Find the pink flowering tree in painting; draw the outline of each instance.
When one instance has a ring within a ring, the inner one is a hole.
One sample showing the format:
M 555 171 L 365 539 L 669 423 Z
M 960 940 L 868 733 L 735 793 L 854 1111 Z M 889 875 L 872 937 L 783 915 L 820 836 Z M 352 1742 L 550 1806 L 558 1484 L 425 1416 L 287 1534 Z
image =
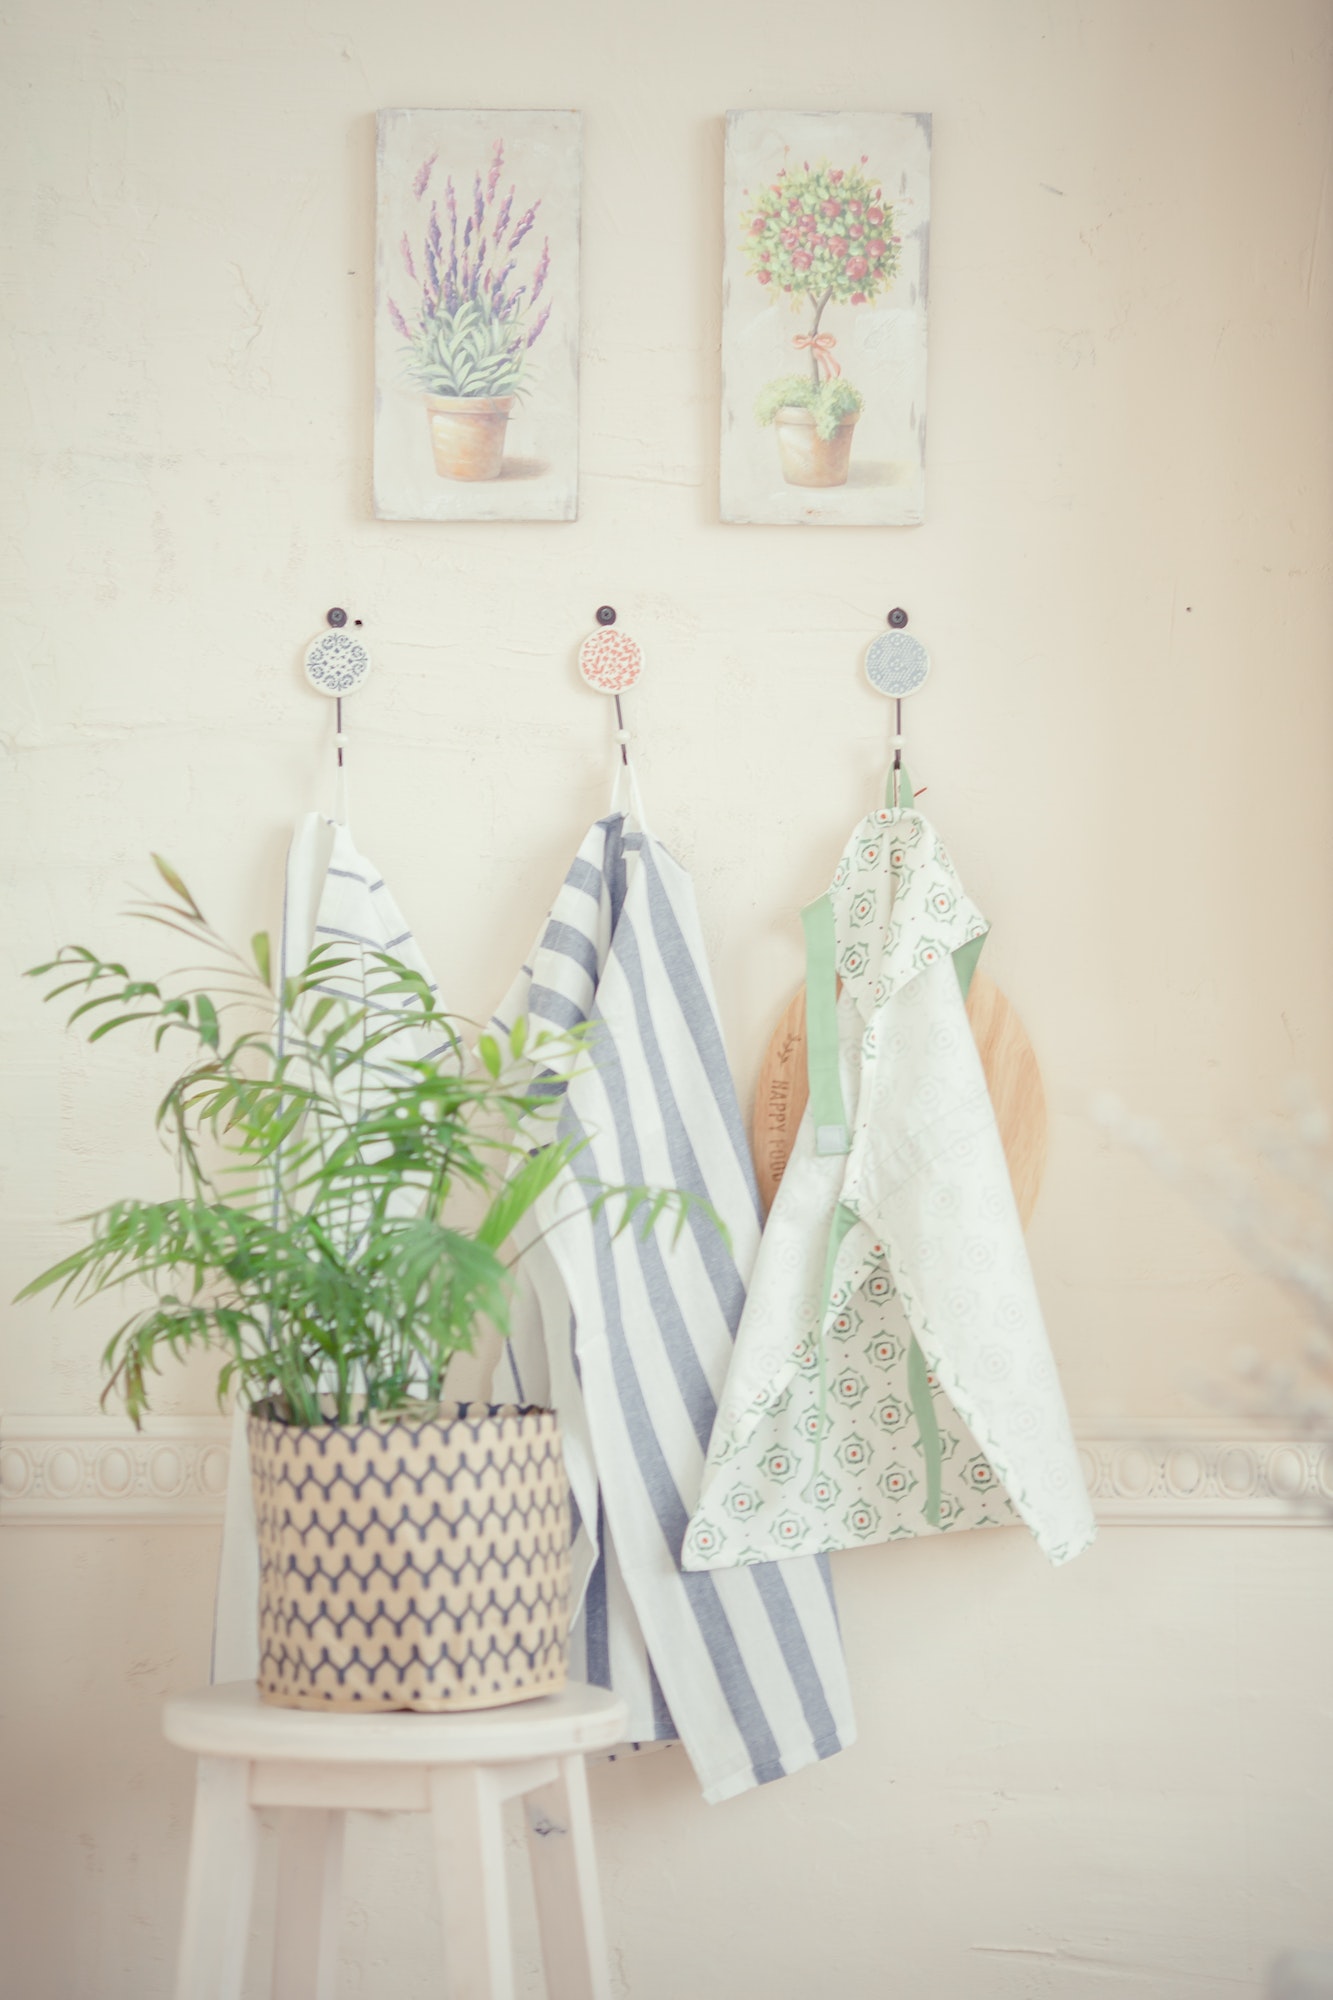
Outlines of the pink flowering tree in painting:
M 893 207 L 866 168 L 866 155 L 856 168 L 835 168 L 825 159 L 794 172 L 784 167 L 741 214 L 741 231 L 749 268 L 757 284 L 810 316 L 792 341 L 802 368 L 774 377 L 759 394 L 755 413 L 762 424 L 778 423 L 780 445 L 784 420 L 814 433 L 811 444 L 833 445 L 838 433 L 844 433 L 841 453 L 814 454 L 828 471 L 841 456 L 842 478 L 812 476 L 793 479 L 784 448 L 784 474 L 797 484 L 833 484 L 845 481 L 851 429 L 864 405 L 860 392 L 844 377 L 836 353 L 836 335 L 825 323 L 825 312 L 837 305 L 866 306 L 892 285 L 901 261 Z
M 476 170 L 470 193 L 448 174 L 439 190 L 436 153 L 421 163 L 411 187 L 422 221 L 415 235 L 405 229 L 398 246 L 405 286 L 388 300 L 388 315 L 405 344 L 406 375 L 426 396 L 437 469 L 441 476 L 471 479 L 499 476 L 505 427 L 515 399 L 522 394 L 531 351 L 547 327 L 552 305 L 546 294 L 550 269 L 549 239 L 536 234 L 540 198 L 519 212 L 514 184 L 503 193 L 504 142 L 497 139 L 486 175 Z

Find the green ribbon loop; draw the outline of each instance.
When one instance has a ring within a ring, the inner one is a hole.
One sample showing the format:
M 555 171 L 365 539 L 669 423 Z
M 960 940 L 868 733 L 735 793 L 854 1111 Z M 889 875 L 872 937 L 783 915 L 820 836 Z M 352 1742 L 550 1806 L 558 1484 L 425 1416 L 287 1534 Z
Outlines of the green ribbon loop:
M 841 1085 L 837 1022 L 836 929 L 832 899 L 827 894 L 802 911 L 806 947 L 806 1028 L 808 1080 L 817 1154 L 847 1154 L 850 1150 L 850 1133 Z M 907 1381 L 910 1404 L 917 1427 L 926 1485 L 924 1516 L 931 1527 L 940 1527 L 943 1449 L 934 1396 L 924 1353 L 913 1333 L 907 1357 Z M 826 1255 L 818 1324 L 819 1426 L 813 1477 L 818 1475 L 827 1414 L 828 1388 L 825 1334 L 839 1250 L 858 1216 L 855 1210 L 840 1201 L 832 1219 Z M 884 802 L 889 810 L 912 809 L 915 795 L 905 763 L 889 771 Z M 962 944 L 952 955 L 961 993 L 965 1000 L 985 939 L 985 935 Z
M 896 766 L 891 765 L 887 775 L 885 789 L 885 806 L 887 810 L 913 809 L 915 795 L 910 774 L 905 763 L 901 763 Z
M 988 934 L 984 932 L 979 936 L 969 940 L 955 949 L 952 955 L 954 967 L 963 999 L 967 999 L 973 976 Z
M 931 1526 L 938 1528 L 940 1524 L 942 1447 L 933 1393 L 929 1382 L 926 1358 L 914 1334 L 909 1347 L 907 1370 L 909 1393 L 913 1414 L 917 1424 L 926 1480 L 925 1517 Z
M 819 1316 L 821 1335 L 831 1302 L 837 1257 L 845 1237 L 858 1219 L 856 1211 L 846 1204 L 839 1201 L 833 1217 L 827 1249 Z
M 838 1255 L 846 1236 L 858 1219 L 856 1212 L 849 1205 L 839 1202 L 833 1216 L 827 1248 L 817 1327 L 817 1356 L 819 1367 L 818 1429 L 812 1478 L 817 1477 L 820 1471 L 823 1440 L 827 1417 L 828 1383 L 825 1333 Z
M 801 912 L 806 942 L 806 1026 L 807 1068 L 816 1152 L 823 1155 L 846 1154 L 850 1149 L 850 1134 L 840 1079 L 837 1016 L 836 932 L 832 899 L 826 894 Z

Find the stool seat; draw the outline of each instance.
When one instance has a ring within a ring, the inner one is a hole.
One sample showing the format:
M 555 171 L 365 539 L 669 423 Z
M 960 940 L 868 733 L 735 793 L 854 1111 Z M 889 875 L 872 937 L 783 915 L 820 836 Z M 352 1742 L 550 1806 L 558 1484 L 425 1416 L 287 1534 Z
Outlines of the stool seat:
M 577 1683 L 532 1701 L 450 1715 L 284 1709 L 261 1702 L 255 1683 L 229 1683 L 169 1699 L 163 1712 L 166 1738 L 199 1759 L 176 2000 L 241 2000 L 260 1809 L 278 1809 L 281 1816 L 273 1991 L 278 2000 L 334 2000 L 344 1818 L 349 1809 L 429 1812 L 445 1916 L 445 1957 L 441 1991 L 452 2000 L 512 2000 L 513 1986 L 502 1816 L 505 1801 L 523 1797 L 549 2000 L 611 2000 L 583 1757 L 622 1740 L 626 1724 L 625 1703 L 606 1690 Z
M 499 1764 L 606 1748 L 622 1740 L 626 1719 L 625 1703 L 608 1690 L 575 1682 L 558 1693 L 500 1707 L 449 1714 L 368 1711 L 364 1713 L 287 1709 L 262 1702 L 254 1682 L 225 1683 L 167 1700 L 162 1717 L 166 1740 L 196 1755 L 327 1763 L 392 1765 Z

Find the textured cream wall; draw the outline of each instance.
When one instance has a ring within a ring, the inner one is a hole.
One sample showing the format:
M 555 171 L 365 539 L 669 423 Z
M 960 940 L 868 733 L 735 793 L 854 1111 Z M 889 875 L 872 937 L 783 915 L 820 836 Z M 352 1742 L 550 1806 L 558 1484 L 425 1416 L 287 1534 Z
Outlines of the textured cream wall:
M 1293 1070 L 1329 1086 L 1330 707 L 1329 8 L 1325 0 L 850 0 L 428 6 L 424 0 L 72 0 L 58 11 L 27 0 L 6 15 L 0 132 L 3 226 L 4 961 L 18 969 L 69 936 L 121 942 L 114 914 L 158 847 L 233 930 L 272 920 L 292 815 L 329 799 L 331 717 L 302 687 L 294 659 L 333 601 L 364 617 L 379 669 L 354 711 L 354 823 L 409 912 L 455 1005 L 480 1014 L 500 995 L 609 779 L 609 716 L 573 674 L 573 647 L 608 597 L 650 653 L 632 716 L 653 821 L 695 870 L 729 1042 L 743 1090 L 799 969 L 795 909 L 821 886 L 884 761 L 888 713 L 858 678 L 859 651 L 895 601 L 909 606 L 936 672 L 909 714 L 915 775 L 993 929 L 990 959 L 1036 1039 L 1054 1108 L 1051 1169 L 1031 1240 L 1072 1407 L 1084 1415 L 1181 1410 L 1238 1339 L 1288 1344 L 1288 1316 L 1204 1228 L 1095 1136 L 1084 1107 L 1107 1086 L 1199 1145 L 1274 1102 Z M 951 1999 L 1253 1993 L 1264 1952 L 1327 1922 L 1329 1537 L 1118 1530 L 1073 1572 L 1052 1577 L 1019 1538 L 858 1553 L 841 1570 L 865 1741 L 828 1769 L 708 1814 L 674 1754 L 598 1781 L 624 1990 L 638 2000 L 879 1991 Z M 720 528 L 715 499 L 721 113 L 730 105 L 855 102 L 935 112 L 928 525 L 899 532 Z M 414 103 L 578 105 L 586 112 L 582 519 L 573 526 L 452 529 L 368 517 L 373 110 Z M 212 1544 L 205 1530 L 14 1530 L 0 1534 L 11 1831 L 13 2000 L 144 2000 L 165 1990 L 181 1864 L 183 1772 L 154 1742 L 156 1696 L 202 1671 Z M 145 1066 L 67 1041 L 4 976 L 1 1297 L 65 1242 L 54 1221 L 164 1174 L 144 1127 Z M 423 1854 L 410 1829 L 365 1828 L 346 1988 L 375 2000 L 429 1990 Z M 82 1415 L 94 1406 L 104 1316 L 39 1309 L 6 1314 L 0 1408 Z M 162 1408 L 206 1408 L 205 1375 L 165 1380 Z
M 814 1771 L 716 1809 L 704 1806 L 678 1749 L 594 1772 L 593 1800 L 618 2000 L 1225 2000 L 1259 2000 L 1261 1964 L 1280 1943 L 1331 1938 L 1327 1535 L 1123 1528 L 1106 1534 L 1092 1557 L 1054 1575 L 1017 1533 L 871 1551 L 840 1566 L 841 1607 L 860 1707 L 860 1744 Z M 161 1697 L 205 1676 L 214 1536 L 201 1530 L 104 1533 L 18 1528 L 0 1536 L 0 1599 L 7 1627 L 0 1692 L 5 1717 L 0 1907 L 4 2000 L 167 2000 L 191 1806 L 189 1762 L 159 1739 Z M 439 2000 L 439 1918 L 424 1824 L 354 1815 L 347 1857 L 341 2000 Z M 521 1923 L 521 2000 L 541 2000 L 521 1854 L 511 1872 Z M 257 1912 L 249 2000 L 265 1997 L 272 1891 L 271 1853 Z

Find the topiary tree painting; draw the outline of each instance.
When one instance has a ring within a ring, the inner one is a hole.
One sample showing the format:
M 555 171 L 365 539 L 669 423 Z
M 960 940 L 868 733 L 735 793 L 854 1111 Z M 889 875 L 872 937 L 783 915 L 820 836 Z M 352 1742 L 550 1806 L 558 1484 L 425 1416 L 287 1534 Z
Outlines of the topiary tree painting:
M 783 410 L 809 411 L 817 438 L 826 443 L 861 413 L 864 398 L 844 377 L 835 353 L 836 335 L 822 325 L 826 311 L 833 305 L 865 306 L 890 287 L 899 269 L 900 236 L 895 233 L 894 210 L 877 181 L 866 173 L 867 155 L 855 168 L 834 167 L 825 159 L 796 171 L 784 167 L 740 215 L 747 265 L 757 284 L 811 312 L 806 329 L 793 335 L 793 345 L 805 362 L 803 369 L 773 378 L 760 393 L 755 410 L 760 424 L 771 424 Z M 811 478 L 796 483 L 822 484 L 836 481 Z

